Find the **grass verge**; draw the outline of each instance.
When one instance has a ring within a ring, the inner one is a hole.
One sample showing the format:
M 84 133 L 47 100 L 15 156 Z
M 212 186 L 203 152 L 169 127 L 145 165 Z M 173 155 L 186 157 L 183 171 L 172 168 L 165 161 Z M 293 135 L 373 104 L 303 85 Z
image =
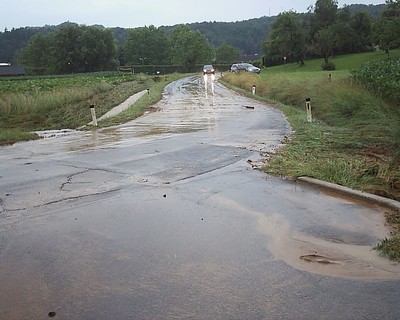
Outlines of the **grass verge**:
M 368 92 L 352 81 L 348 70 L 340 70 L 332 73 L 330 78 L 326 72 L 317 71 L 311 72 L 306 69 L 302 72 L 270 72 L 268 68 L 259 76 L 251 74 L 228 74 L 224 76 L 223 81 L 237 88 L 241 88 L 242 92 L 249 95 L 253 84 L 257 89 L 257 99 L 273 104 L 284 112 L 294 131 L 283 148 L 271 157 L 263 169 L 265 173 L 293 178 L 307 176 L 393 199 L 400 201 L 400 129 L 398 125 L 400 118 L 399 108 L 384 101 Z M 376 248 L 393 259 L 400 260 L 400 230 L 388 219 L 389 224 L 394 226 L 392 239 L 384 239 Z M 305 98 L 311 98 L 313 122 L 308 123 L 305 108 Z M 388 214 L 400 220 L 400 212 L 392 212 Z
M 183 77 L 187 75 L 177 74 L 172 74 L 165 77 L 160 77 L 159 80 L 153 82 L 150 87 L 149 94 L 146 94 L 131 106 L 117 115 L 113 117 L 109 118 L 103 120 L 98 123 L 98 127 L 106 127 L 121 124 L 134 119 L 142 115 L 148 108 L 156 103 L 161 99 L 163 90 L 164 90 L 165 86 L 171 82 Z
M 162 90 L 166 84 L 182 76 L 177 74 L 165 76 L 155 77 L 140 75 L 133 75 L 128 77 L 124 75 L 105 78 L 96 74 L 92 76 L 84 74 L 63 78 L 59 77 L 52 79 L 44 78 L 20 80 L 1 80 L 0 85 L 0 145 L 12 144 L 19 141 L 39 138 L 31 131 L 54 129 L 74 129 L 84 126 L 91 121 L 90 105 L 95 105 L 98 118 L 127 99 L 131 95 L 145 89 L 150 88 L 150 94 L 117 117 L 101 122 L 101 126 L 107 126 L 122 123 L 140 116 L 148 106 L 155 103 L 161 96 Z
M 398 261 L 400 261 L 400 249 L 399 251 L 400 245 L 400 214 L 392 211 L 386 213 L 386 217 L 388 222 L 392 227 L 393 229 L 391 238 L 386 238 L 381 241 L 375 248 L 391 259 Z
M 17 129 L 2 129 L 0 132 L 0 145 L 6 145 L 13 144 L 20 141 L 25 141 L 34 140 L 39 138 L 37 134 L 28 132 L 24 132 Z

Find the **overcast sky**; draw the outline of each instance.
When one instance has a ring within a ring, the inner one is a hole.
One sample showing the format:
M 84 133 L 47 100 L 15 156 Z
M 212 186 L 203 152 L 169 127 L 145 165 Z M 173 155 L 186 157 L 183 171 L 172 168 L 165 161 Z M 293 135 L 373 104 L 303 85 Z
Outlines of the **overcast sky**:
M 284 11 L 293 10 L 299 12 L 306 12 L 308 7 L 315 4 L 316 0 L 246 0 L 242 1 L 224 0 L 11 0 L 3 1 L 0 7 L 0 30 L 31 26 L 57 25 L 66 21 L 89 25 L 98 24 L 108 27 L 117 27 L 132 28 L 153 25 L 157 27 L 162 25 L 171 26 L 176 24 L 208 21 L 226 22 L 239 21 L 266 16 L 275 16 Z M 383 4 L 385 0 L 338 0 L 339 8 L 346 4 Z

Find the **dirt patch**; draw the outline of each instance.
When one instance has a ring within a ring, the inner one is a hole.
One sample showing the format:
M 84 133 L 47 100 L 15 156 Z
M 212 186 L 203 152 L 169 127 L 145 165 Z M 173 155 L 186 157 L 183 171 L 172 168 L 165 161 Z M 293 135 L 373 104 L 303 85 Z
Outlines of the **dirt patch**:
M 400 271 L 399 264 L 380 256 L 378 252 L 368 245 L 359 245 L 340 242 L 341 243 L 334 242 L 294 230 L 290 222 L 283 214 L 259 212 L 246 207 L 232 200 L 223 199 L 224 205 L 232 206 L 244 214 L 254 217 L 257 221 L 257 230 L 268 237 L 267 247 L 273 254 L 276 258 L 284 261 L 295 268 L 313 273 L 352 279 L 365 280 L 400 279 Z M 337 221 L 339 227 L 341 222 Z

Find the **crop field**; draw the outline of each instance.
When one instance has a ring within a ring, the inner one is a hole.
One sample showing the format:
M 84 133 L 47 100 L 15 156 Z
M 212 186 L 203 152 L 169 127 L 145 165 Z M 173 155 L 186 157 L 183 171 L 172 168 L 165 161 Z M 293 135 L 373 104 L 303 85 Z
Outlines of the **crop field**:
M 103 73 L 81 74 L 75 74 L 67 76 L 51 76 L 15 78 L 0 79 L 0 96 L 7 93 L 18 93 L 31 94 L 40 92 L 51 91 L 69 88 L 80 88 L 84 87 L 89 88 L 102 83 L 114 85 L 135 80 L 139 77 L 135 75 L 113 72 L 101 72 Z

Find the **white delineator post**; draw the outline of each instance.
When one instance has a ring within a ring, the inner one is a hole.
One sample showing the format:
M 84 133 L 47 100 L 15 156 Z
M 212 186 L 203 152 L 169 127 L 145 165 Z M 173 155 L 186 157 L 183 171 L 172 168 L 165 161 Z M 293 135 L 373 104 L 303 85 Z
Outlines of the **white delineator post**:
M 308 122 L 312 122 L 312 117 L 311 104 L 311 100 L 310 98 L 306 98 L 306 104 L 307 116 L 307 120 Z
M 92 117 L 92 121 L 93 125 L 97 127 L 98 123 L 97 125 L 97 120 L 95 110 L 95 105 L 90 105 L 90 108 Z

